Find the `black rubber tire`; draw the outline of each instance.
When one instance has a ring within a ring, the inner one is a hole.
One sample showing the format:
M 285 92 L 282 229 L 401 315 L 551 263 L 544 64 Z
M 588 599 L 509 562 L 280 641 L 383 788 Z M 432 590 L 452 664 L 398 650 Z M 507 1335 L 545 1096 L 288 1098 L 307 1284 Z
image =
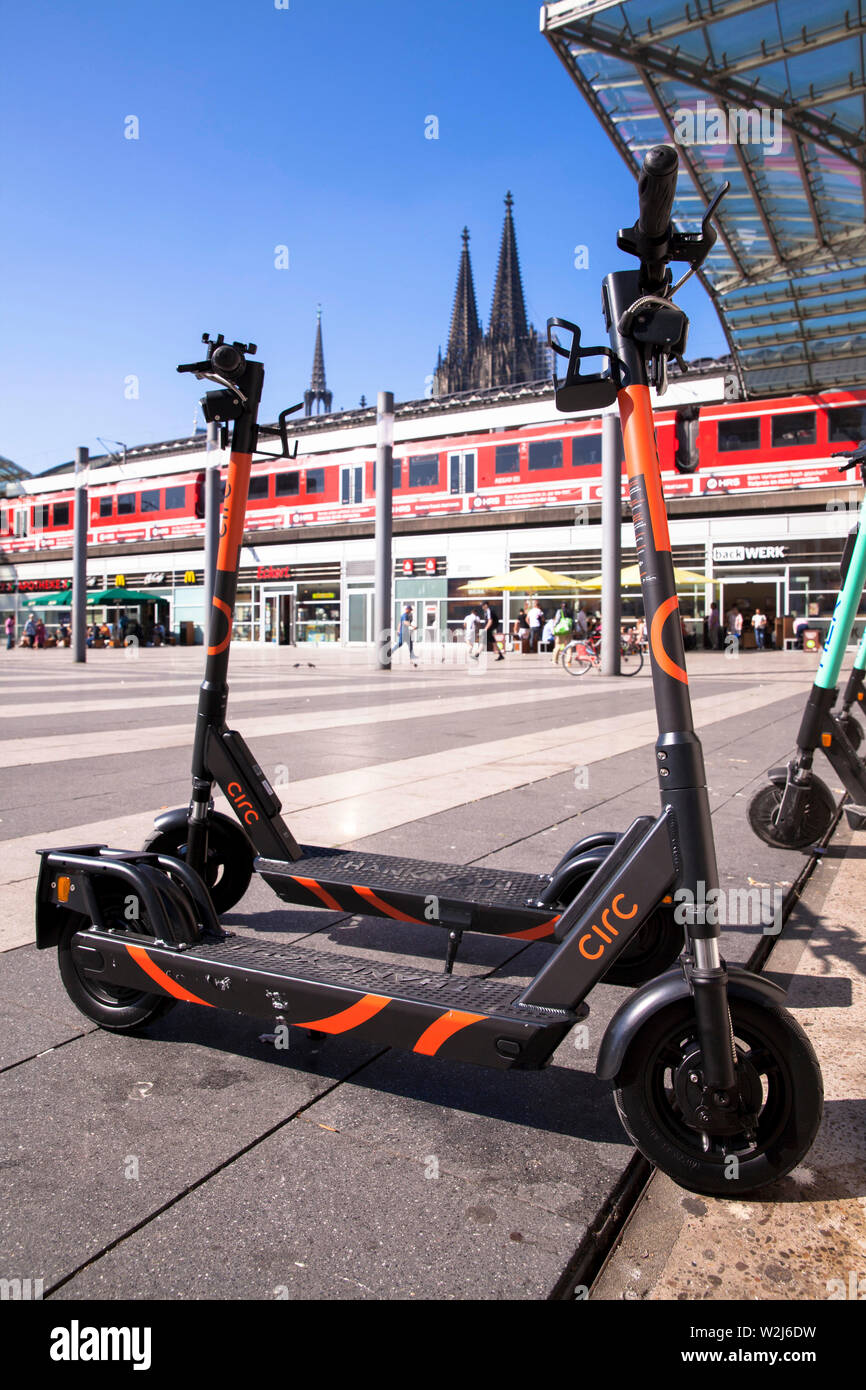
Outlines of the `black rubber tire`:
M 700 1134 L 686 1125 L 671 1083 L 674 1074 L 688 1056 L 688 1068 L 700 1067 L 693 1003 L 688 999 L 665 1005 L 640 1028 L 631 1041 L 614 1086 L 614 1098 L 625 1129 L 639 1151 L 681 1186 L 704 1195 L 736 1197 L 763 1187 L 791 1171 L 808 1153 L 820 1124 L 823 1102 L 823 1086 L 819 1064 L 805 1032 L 785 1009 L 731 997 L 731 1015 L 741 1074 L 753 1089 L 758 1117 L 754 1139 L 744 1134 L 711 1138 L 706 1152 Z M 734 1155 L 738 1161 L 734 1172 L 728 1161 Z
M 644 662 L 644 655 L 642 649 L 637 649 L 630 651 L 621 650 L 620 661 L 620 672 L 621 676 L 628 677 L 634 676 L 642 669 Z
M 849 714 L 839 718 L 838 722 L 849 742 L 855 750 L 859 749 L 863 739 L 863 726 L 861 722 L 853 716 Z
M 220 821 L 211 821 L 208 832 L 208 853 L 204 877 L 217 914 L 222 915 L 236 905 L 246 892 L 252 877 L 254 855 L 248 840 L 240 828 L 231 827 Z M 145 851 L 166 854 L 186 861 L 186 833 L 184 827 L 172 831 L 154 832 L 144 844 Z
M 633 988 L 652 980 L 672 966 L 684 949 L 684 928 L 675 922 L 672 908 L 665 906 L 655 910 L 637 934 L 603 977 L 604 983 Z
M 751 828 L 758 837 L 767 844 L 777 848 L 803 849 L 819 841 L 826 833 L 833 821 L 836 811 L 836 802 L 829 788 L 818 778 L 813 775 L 811 791 L 798 830 L 788 837 L 781 837 L 775 828 L 775 817 L 782 799 L 783 788 L 770 783 L 754 795 L 748 806 L 748 817 Z
M 564 655 L 561 665 L 571 676 L 581 676 L 585 674 L 593 668 L 594 662 L 586 656 L 580 657 L 577 655 L 576 650 L 572 650 L 570 660 L 566 660 Z
M 77 914 L 69 913 L 58 940 L 58 963 L 62 981 L 69 997 L 82 1014 L 105 1030 L 122 1033 L 130 1033 L 156 1020 L 173 1008 L 176 1001 L 167 995 L 145 993 L 128 988 L 91 980 L 79 972 L 71 948 L 72 939 L 78 931 L 87 929 L 90 924 L 88 919 Z

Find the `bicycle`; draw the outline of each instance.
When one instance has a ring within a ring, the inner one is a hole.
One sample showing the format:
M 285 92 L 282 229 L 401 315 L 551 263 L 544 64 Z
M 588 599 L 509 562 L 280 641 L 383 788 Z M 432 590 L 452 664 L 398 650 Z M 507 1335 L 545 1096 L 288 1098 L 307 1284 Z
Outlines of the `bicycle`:
M 589 637 L 572 639 L 564 648 L 562 666 L 570 675 L 577 676 L 583 675 L 593 668 L 600 668 L 601 663 L 600 658 L 601 636 L 600 632 Z M 644 663 L 644 656 L 642 645 L 632 633 L 620 639 L 620 675 L 625 676 L 634 676 L 641 670 Z

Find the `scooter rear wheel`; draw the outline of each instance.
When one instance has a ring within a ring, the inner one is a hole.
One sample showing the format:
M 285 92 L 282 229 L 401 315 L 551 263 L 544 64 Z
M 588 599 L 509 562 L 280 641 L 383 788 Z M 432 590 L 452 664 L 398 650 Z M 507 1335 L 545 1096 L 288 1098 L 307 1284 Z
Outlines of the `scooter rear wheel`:
M 673 910 L 665 906 L 656 909 L 603 977 L 603 982 L 632 988 L 648 982 L 667 970 L 677 959 L 684 947 L 684 930 L 674 921 Z
M 819 841 L 826 833 L 833 821 L 836 811 L 835 800 L 827 785 L 813 775 L 811 786 L 799 825 L 796 830 L 782 834 L 778 829 L 776 823 L 784 789 L 774 784 L 768 785 L 755 794 L 749 804 L 748 815 L 750 826 L 762 841 L 774 847 L 796 849 L 803 849 Z
M 860 721 L 851 715 L 840 716 L 838 722 L 848 740 L 855 749 L 859 749 L 863 739 L 863 727 Z
M 62 981 L 69 997 L 82 1014 L 106 1031 L 130 1033 L 154 1021 L 169 1011 L 177 1001 L 167 996 L 151 994 L 89 978 L 79 966 L 73 951 L 72 942 L 76 933 L 90 926 L 89 920 L 77 914 L 70 913 L 61 930 L 58 945 L 58 963 Z M 119 908 L 116 915 L 118 925 L 128 928 L 129 924 L 125 922 Z M 148 935 L 146 924 L 142 924 L 142 935 Z
M 204 878 L 217 914 L 222 915 L 236 905 L 247 891 L 253 872 L 253 852 L 243 832 L 219 820 L 213 820 L 208 829 L 208 850 Z M 176 857 L 185 862 L 187 851 L 185 828 L 156 832 L 145 842 L 144 850 Z
M 752 1132 L 713 1134 L 710 1127 L 702 1133 L 687 1122 L 684 1107 L 698 1105 L 703 1067 L 692 1000 L 680 1000 L 659 1009 L 633 1036 L 614 1086 L 614 1097 L 623 1125 L 638 1150 L 681 1186 L 701 1194 L 734 1197 L 760 1188 L 790 1172 L 803 1159 L 814 1141 L 822 1116 L 823 1086 L 818 1060 L 804 1031 L 785 1009 L 731 997 L 730 1008 L 741 1091 L 754 1118 Z

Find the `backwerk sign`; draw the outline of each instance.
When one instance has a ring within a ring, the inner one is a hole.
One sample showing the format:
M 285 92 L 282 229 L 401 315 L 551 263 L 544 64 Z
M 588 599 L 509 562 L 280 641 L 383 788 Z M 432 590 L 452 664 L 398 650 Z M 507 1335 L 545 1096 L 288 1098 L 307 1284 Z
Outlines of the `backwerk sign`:
M 780 560 L 784 558 L 787 552 L 787 547 L 783 545 L 766 545 L 744 546 L 715 546 L 712 553 L 713 563 L 739 563 L 764 560 Z

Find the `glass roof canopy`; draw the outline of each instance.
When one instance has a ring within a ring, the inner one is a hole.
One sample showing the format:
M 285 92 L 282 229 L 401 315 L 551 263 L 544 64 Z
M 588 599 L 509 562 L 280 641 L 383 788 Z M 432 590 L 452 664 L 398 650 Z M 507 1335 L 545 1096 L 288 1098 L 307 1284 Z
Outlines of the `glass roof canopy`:
M 657 143 L 677 144 L 681 171 L 673 218 L 680 225 L 695 224 L 722 180 L 732 183 L 715 220 L 721 234 L 700 275 L 717 308 L 745 395 L 866 386 L 866 5 L 857 0 L 565 0 L 541 8 L 541 29 L 630 168 L 636 175 L 646 150 Z

